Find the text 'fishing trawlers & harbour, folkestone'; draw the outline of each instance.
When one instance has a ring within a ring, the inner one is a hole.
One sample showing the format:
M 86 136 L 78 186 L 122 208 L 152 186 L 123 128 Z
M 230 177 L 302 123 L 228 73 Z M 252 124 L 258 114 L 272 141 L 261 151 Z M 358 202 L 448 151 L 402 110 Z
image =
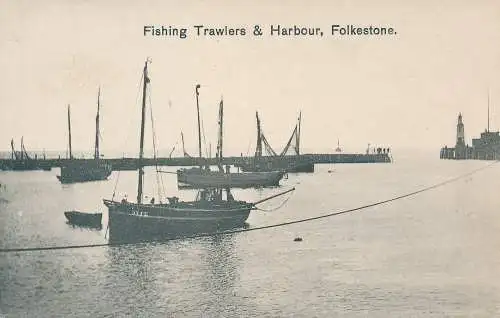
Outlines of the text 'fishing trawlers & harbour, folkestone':
M 374 37 L 393 36 L 397 34 L 396 30 L 390 26 L 364 25 L 359 25 L 347 24 L 343 25 L 337 24 L 331 24 L 329 33 L 324 33 L 322 27 L 307 25 L 292 25 L 272 24 L 265 26 L 258 24 L 251 26 L 230 26 L 226 25 L 216 26 L 209 26 L 208 25 L 194 25 L 190 28 L 186 27 L 144 25 L 143 32 L 144 36 L 185 39 L 191 36 L 207 38 L 229 38 L 246 37 L 251 36 L 256 37 L 269 36 L 273 38 L 317 38 L 326 35 L 333 37 L 352 37 L 356 36 L 363 37 Z

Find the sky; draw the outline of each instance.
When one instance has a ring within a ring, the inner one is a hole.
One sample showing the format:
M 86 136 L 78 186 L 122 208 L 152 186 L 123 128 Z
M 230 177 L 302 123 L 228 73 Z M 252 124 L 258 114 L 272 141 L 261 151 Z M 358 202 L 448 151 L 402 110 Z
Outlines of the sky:
M 290 136 L 300 111 L 302 111 L 301 152 L 334 152 L 338 139 L 345 152 L 364 152 L 368 144 L 391 147 L 394 153 L 398 148 L 435 149 L 436 154 L 443 145 L 453 146 L 455 142 L 457 114 L 463 113 L 467 143 L 487 127 L 488 95 L 490 102 L 490 130 L 500 130 L 500 1 L 398 1 L 394 0 L 324 1 L 253 1 L 82 1 L 0 1 L 0 68 L 2 72 L 0 90 L 0 150 L 9 151 L 12 137 L 18 148 L 22 135 L 28 150 L 65 150 L 67 146 L 67 104 L 71 105 L 73 149 L 93 153 L 97 91 L 101 86 L 101 153 L 138 153 L 140 114 L 140 81 L 145 60 L 150 57 L 151 101 L 159 156 L 166 156 L 176 144 L 174 155 L 180 155 L 180 131 L 184 132 L 187 151 L 195 154 L 197 147 L 197 128 L 195 86 L 201 84 L 199 100 L 206 144 L 216 145 L 219 100 L 224 99 L 224 146 L 226 154 L 254 153 L 256 137 L 255 111 L 259 112 L 264 133 L 275 150 L 281 150 Z M 398 34 L 389 36 L 331 36 L 331 24 L 393 27 Z M 270 36 L 269 27 L 276 25 L 321 27 L 324 36 Z M 194 26 L 246 28 L 246 36 L 196 37 Z M 183 27 L 188 29 L 188 38 L 143 36 L 144 25 Z M 151 124 L 148 110 L 146 147 L 151 147 Z M 255 24 L 262 26 L 263 36 L 253 36 L 252 31 Z

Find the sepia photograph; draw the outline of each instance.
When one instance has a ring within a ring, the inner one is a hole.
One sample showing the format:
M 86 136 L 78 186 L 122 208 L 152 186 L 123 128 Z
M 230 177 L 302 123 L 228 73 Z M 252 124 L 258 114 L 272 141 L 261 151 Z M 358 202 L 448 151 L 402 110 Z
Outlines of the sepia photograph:
M 500 187 L 500 1 L 418 0 L 208 1 L 138 0 L 0 0 L 0 318 L 23 317 L 500 317 Z

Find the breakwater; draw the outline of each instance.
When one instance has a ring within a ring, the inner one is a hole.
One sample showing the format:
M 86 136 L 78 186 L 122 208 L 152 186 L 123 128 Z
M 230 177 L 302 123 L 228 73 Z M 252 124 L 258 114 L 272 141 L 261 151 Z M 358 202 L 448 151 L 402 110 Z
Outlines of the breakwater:
M 385 153 L 375 154 L 356 154 L 337 153 L 333 154 L 309 154 L 286 156 L 281 157 L 280 160 L 289 161 L 293 161 L 310 162 L 314 164 L 361 163 L 390 163 L 392 160 L 389 154 Z M 143 166 L 194 166 L 202 164 L 215 165 L 219 161 L 215 158 L 175 157 L 170 158 L 143 158 Z M 138 168 L 140 161 L 136 158 L 107 158 L 102 160 L 111 164 L 114 170 L 134 170 Z M 32 159 L 31 164 L 35 166 L 47 168 L 47 167 L 54 168 L 59 167 L 70 159 Z M 227 157 L 223 158 L 223 165 L 236 165 L 254 160 L 254 157 L 238 156 Z M 0 159 L 0 168 L 4 170 L 12 170 L 18 161 L 10 159 Z M 73 161 L 79 161 L 83 164 L 93 161 L 95 159 L 71 159 Z M 276 157 L 267 157 L 263 156 L 258 160 L 276 160 Z

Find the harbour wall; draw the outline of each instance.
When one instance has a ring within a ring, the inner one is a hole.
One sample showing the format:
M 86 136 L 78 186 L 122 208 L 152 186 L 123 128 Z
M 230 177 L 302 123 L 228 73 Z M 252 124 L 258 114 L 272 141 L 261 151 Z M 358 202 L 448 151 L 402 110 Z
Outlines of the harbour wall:
M 336 153 L 334 154 L 304 154 L 297 156 L 283 156 L 279 160 L 290 161 L 310 162 L 314 164 L 330 164 L 353 163 L 390 163 L 392 159 L 389 153 L 371 154 L 356 154 Z M 143 166 L 196 166 L 202 164 L 215 165 L 219 161 L 215 158 L 211 158 L 183 157 L 175 157 L 171 158 L 143 158 Z M 115 171 L 122 170 L 134 170 L 138 168 L 139 158 L 104 158 L 103 161 L 110 163 Z M 37 162 L 40 166 L 49 167 L 59 167 L 70 159 L 32 159 Z M 227 157 L 223 158 L 223 165 L 233 165 L 254 160 L 254 157 L 241 156 L 239 157 Z M 0 159 L 0 168 L 7 170 L 13 165 L 13 159 Z M 73 161 L 80 161 L 83 165 L 87 162 L 93 161 L 95 159 L 71 159 Z M 270 160 L 276 160 L 276 157 L 264 157 L 259 158 L 263 161 Z

